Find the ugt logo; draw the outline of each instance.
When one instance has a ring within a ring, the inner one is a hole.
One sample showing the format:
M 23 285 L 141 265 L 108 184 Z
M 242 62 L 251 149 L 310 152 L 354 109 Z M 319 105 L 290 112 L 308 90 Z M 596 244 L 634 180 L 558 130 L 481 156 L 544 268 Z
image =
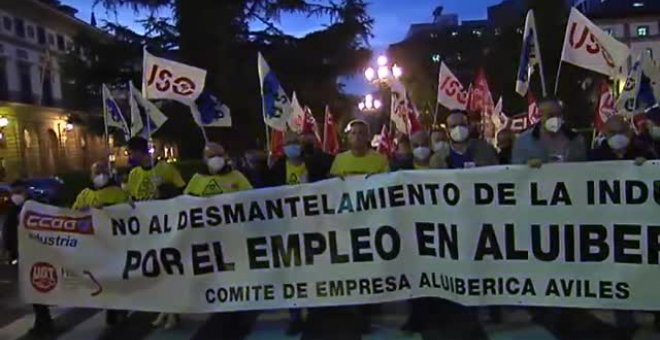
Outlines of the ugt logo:
M 570 38 L 569 42 L 572 47 L 577 50 L 584 48 L 589 54 L 594 55 L 600 53 L 608 66 L 615 69 L 616 65 L 610 53 L 600 45 L 595 35 L 590 31 L 588 27 L 584 26 L 582 29 L 582 33 L 577 37 L 576 36 L 578 29 L 578 23 L 573 22 L 571 26 L 570 33 Z
M 172 79 L 174 76 L 170 70 L 162 68 L 158 64 L 154 64 L 150 71 L 147 85 L 151 86 L 155 84 L 156 89 L 161 92 L 168 92 L 170 90 L 176 94 L 183 96 L 191 96 L 195 91 L 197 86 L 190 78 L 183 76 Z

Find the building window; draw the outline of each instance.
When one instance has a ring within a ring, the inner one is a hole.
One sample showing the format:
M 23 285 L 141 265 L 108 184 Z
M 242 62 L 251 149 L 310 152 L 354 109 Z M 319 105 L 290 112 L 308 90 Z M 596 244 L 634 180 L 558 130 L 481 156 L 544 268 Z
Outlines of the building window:
M 64 37 L 60 35 L 57 35 L 57 46 L 58 50 L 63 51 L 65 50 L 65 44 Z
M 19 18 L 14 18 L 14 25 L 15 33 L 18 37 L 23 38 L 25 37 L 25 24 L 23 20 Z
M 3 25 L 5 30 L 7 31 L 11 31 L 12 27 L 12 22 L 10 18 L 8 17 L 4 17 L 3 20 Z
M 652 48 L 647 48 L 646 51 L 647 52 L 649 57 L 650 57 L 650 60 L 653 60 L 654 58 L 654 52 Z
M 34 39 L 35 35 L 35 31 L 33 26 L 27 26 L 27 35 L 29 39 Z
M 4 58 L 0 58 L 0 100 L 8 100 L 9 98 L 8 85 L 8 81 L 6 65 L 6 59 Z
M 26 103 L 32 103 L 33 101 L 32 85 L 31 78 L 31 64 L 24 62 L 18 62 L 18 71 L 20 86 L 20 101 Z
M 37 40 L 40 45 L 45 45 L 46 43 L 46 35 L 44 27 L 38 26 L 37 29 Z
M 52 86 L 52 81 L 51 72 L 49 68 L 45 68 L 45 71 L 42 67 L 42 104 L 46 106 L 53 106 L 54 104 Z
M 50 46 L 55 46 L 55 38 L 53 34 L 48 34 L 48 42 Z
M 27 51 L 22 49 L 17 49 L 16 51 L 18 59 L 27 60 L 29 60 L 29 56 Z
M 645 37 L 649 35 L 649 26 L 638 26 L 637 29 L 637 36 L 640 37 Z

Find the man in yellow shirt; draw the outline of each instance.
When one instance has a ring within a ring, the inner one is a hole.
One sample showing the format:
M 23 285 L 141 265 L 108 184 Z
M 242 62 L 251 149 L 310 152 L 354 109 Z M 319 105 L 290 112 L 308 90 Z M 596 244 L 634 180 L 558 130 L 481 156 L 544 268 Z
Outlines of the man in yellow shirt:
M 200 197 L 209 197 L 229 193 L 253 189 L 249 181 L 241 172 L 236 170 L 229 164 L 226 152 L 222 145 L 215 143 L 208 143 L 204 150 L 204 160 L 207 166 L 207 172 L 195 174 L 188 184 L 183 194 Z M 257 317 L 254 311 L 245 311 L 243 312 L 215 313 L 209 323 L 213 327 L 217 327 L 222 334 L 217 336 L 219 339 L 223 338 L 236 339 L 245 337 L 249 332 L 251 322 Z
M 225 150 L 222 145 L 215 143 L 208 143 L 204 150 L 204 159 L 208 169 L 208 173 L 199 173 L 195 174 L 188 184 L 184 191 L 184 194 L 193 196 L 204 197 L 214 196 L 220 194 L 248 190 L 252 189 L 252 186 L 247 178 L 240 172 L 234 169 L 228 162 Z
M 148 143 L 146 139 L 139 137 L 133 137 L 128 143 L 129 162 L 135 167 L 129 173 L 127 185 L 127 190 L 132 198 L 137 201 L 141 201 L 155 199 L 165 199 L 177 196 L 186 185 L 179 172 L 175 167 L 168 163 L 163 161 L 154 164 L 149 149 Z
M 129 195 L 114 181 L 110 175 L 110 168 L 108 163 L 103 161 L 92 164 L 91 171 L 92 187 L 84 189 L 79 193 L 72 207 L 75 210 L 85 210 L 95 208 L 99 209 L 104 207 L 129 202 Z M 127 312 L 118 310 L 108 310 L 106 314 L 106 324 L 110 326 L 116 325 L 124 320 L 127 316 Z
M 364 121 L 360 120 L 354 120 L 349 123 L 348 128 L 349 128 L 348 139 L 350 150 L 337 155 L 330 170 L 331 175 L 337 177 L 342 177 L 356 175 L 370 175 L 389 172 L 389 165 L 386 157 L 370 148 L 370 136 L 368 124 Z
M 129 198 L 128 194 L 118 185 L 110 175 L 110 169 L 108 163 L 104 162 L 97 162 L 92 165 L 91 170 L 92 187 L 83 189 L 78 195 L 72 207 L 75 210 L 82 210 L 94 208 L 99 208 L 128 202 Z

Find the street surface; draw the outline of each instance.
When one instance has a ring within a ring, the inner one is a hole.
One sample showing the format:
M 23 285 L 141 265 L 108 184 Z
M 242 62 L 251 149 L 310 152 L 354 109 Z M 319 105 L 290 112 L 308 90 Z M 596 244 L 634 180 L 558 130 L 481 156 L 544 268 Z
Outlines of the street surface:
M 660 333 L 653 328 L 653 316 L 646 313 L 636 313 L 635 317 L 641 326 L 634 333 L 617 331 L 614 327 L 614 317 L 612 311 L 575 311 L 570 317 L 579 324 L 581 329 L 570 331 L 547 319 L 533 321 L 528 310 L 521 308 L 503 308 L 503 323 L 496 324 L 489 321 L 485 308 L 481 308 L 479 322 L 467 322 L 456 317 L 437 318 L 437 325 L 421 334 L 407 334 L 399 330 L 405 321 L 408 307 L 406 303 L 395 303 L 382 306 L 381 311 L 374 319 L 374 331 L 370 335 L 361 337 L 358 332 L 347 327 L 342 330 L 341 339 L 429 339 L 489 339 L 493 340 L 522 339 L 552 340 L 587 339 L 630 339 L 635 340 L 660 339 Z M 120 326 L 109 328 L 105 326 L 105 313 L 98 310 L 75 308 L 54 308 L 50 310 L 55 320 L 57 333 L 44 339 L 83 340 L 102 339 L 139 340 L 230 339 L 224 328 L 209 315 L 184 315 L 178 328 L 168 331 L 152 327 L 151 323 L 155 318 L 156 314 L 139 312 L 131 313 L 128 320 Z M 27 334 L 34 320 L 31 307 L 20 301 L 16 279 L 16 268 L 2 264 L 0 268 L 0 340 L 37 339 Z M 294 337 L 286 337 L 285 332 L 289 315 L 286 311 L 260 313 L 253 322 L 246 340 L 318 339 L 320 334 L 310 332 Z M 333 320 L 340 330 L 345 321 Z

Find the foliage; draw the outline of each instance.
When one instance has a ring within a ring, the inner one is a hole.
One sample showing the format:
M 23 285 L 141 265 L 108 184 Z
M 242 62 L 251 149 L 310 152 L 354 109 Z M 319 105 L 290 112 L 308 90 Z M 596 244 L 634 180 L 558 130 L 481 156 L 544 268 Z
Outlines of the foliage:
M 261 117 L 261 99 L 256 67 L 256 53 L 261 50 L 289 93 L 295 89 L 303 102 L 311 107 L 321 122 L 324 104 L 330 103 L 334 113 L 340 115 L 346 102 L 337 83 L 338 76 L 354 73 L 366 63 L 370 55 L 366 47 L 373 23 L 366 10 L 367 6 L 364 0 L 348 0 L 321 2 L 298 0 L 207 0 L 203 1 L 165 0 L 96 0 L 97 3 L 112 11 L 127 5 L 136 10 L 152 11 L 144 23 L 150 41 L 162 51 L 175 50 L 178 60 L 209 70 L 206 86 L 231 108 L 234 127 L 230 129 L 208 129 L 211 139 L 224 141 L 236 148 L 255 147 L 254 140 L 259 139 L 263 146 L 264 127 Z M 188 110 L 178 105 L 166 105 L 177 113 L 165 110 L 171 121 L 161 130 L 161 135 L 176 136 L 178 142 L 183 143 L 182 157 L 199 157 L 201 138 L 199 131 L 182 111 Z M 278 18 L 287 13 L 298 13 L 313 18 L 328 18 L 329 24 L 326 28 L 301 38 L 287 36 L 277 26 Z M 154 16 L 155 9 L 173 10 L 174 18 L 172 22 Z M 164 41 L 156 39 L 166 35 Z

